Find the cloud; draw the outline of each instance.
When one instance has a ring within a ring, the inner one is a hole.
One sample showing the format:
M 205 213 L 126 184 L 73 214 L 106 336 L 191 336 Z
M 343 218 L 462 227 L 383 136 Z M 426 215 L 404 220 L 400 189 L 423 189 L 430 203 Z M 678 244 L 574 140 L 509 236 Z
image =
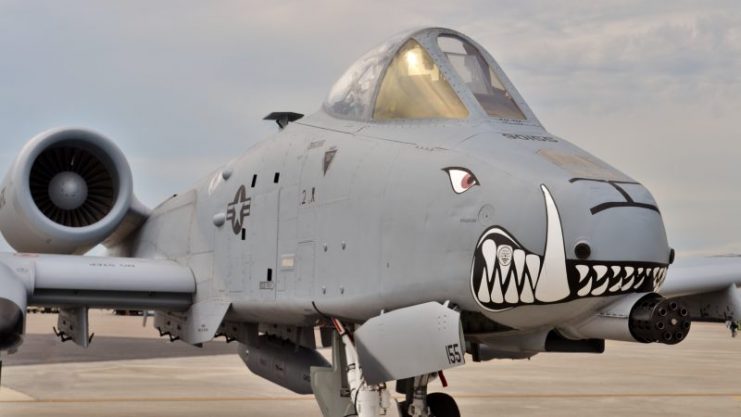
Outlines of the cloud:
M 564 18 L 569 24 L 536 26 L 526 38 L 519 37 L 519 48 L 512 48 L 513 55 L 507 57 L 514 71 L 526 74 L 536 85 L 540 95 L 548 94 L 545 105 L 563 107 L 601 101 L 609 109 L 648 101 L 659 103 L 671 98 L 689 100 L 696 96 L 727 95 L 730 87 L 734 96 L 738 96 L 741 85 L 738 73 L 741 68 L 741 13 L 729 13 L 729 9 L 692 7 L 680 2 L 655 10 L 646 10 L 636 5 L 632 14 L 622 6 L 610 14 L 594 15 L 589 18 Z M 554 94 L 562 93 L 566 88 L 569 94 Z
M 741 14 L 736 1 L 717 1 L 710 7 L 690 1 L 506 1 L 421 2 L 385 0 L 371 3 L 334 0 L 311 2 L 203 1 L 132 1 L 111 3 L 76 0 L 64 2 L 4 1 L 0 6 L 0 171 L 6 169 L 24 142 L 42 129 L 60 125 L 80 125 L 94 128 L 113 138 L 130 158 L 135 175 L 137 193 L 152 207 L 171 193 L 180 191 L 276 130 L 273 125 L 260 119 L 272 110 L 293 110 L 308 114 L 316 110 L 334 81 L 357 57 L 392 34 L 411 27 L 429 25 L 449 26 L 467 33 L 492 52 L 547 128 L 615 165 L 646 184 L 653 191 L 663 211 L 672 245 L 681 251 L 720 247 L 741 252 L 738 232 L 741 228 L 737 163 L 741 158 L 741 131 L 736 116 L 741 105 Z

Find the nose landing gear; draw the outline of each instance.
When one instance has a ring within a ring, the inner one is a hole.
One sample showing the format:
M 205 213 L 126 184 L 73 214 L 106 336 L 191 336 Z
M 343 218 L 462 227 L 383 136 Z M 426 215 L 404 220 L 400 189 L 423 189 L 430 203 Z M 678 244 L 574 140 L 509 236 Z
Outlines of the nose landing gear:
M 731 332 L 732 337 L 734 338 L 737 336 L 739 328 L 741 327 L 741 321 L 727 320 L 725 324 L 726 324 L 726 326 Z
M 446 383 L 442 372 L 432 373 L 397 381 L 397 392 L 406 396 L 405 400 L 399 403 L 392 398 L 385 383 L 371 385 L 366 382 L 362 368 L 358 362 L 358 356 L 352 336 L 339 321 L 331 319 L 337 331 L 332 337 L 332 367 L 311 367 L 311 387 L 324 417 L 390 417 L 394 416 L 405 417 L 460 417 L 460 412 L 453 398 L 446 394 L 437 392 L 428 394 L 427 385 L 439 376 L 445 387 Z
M 428 374 L 397 382 L 397 392 L 406 394 L 406 399 L 399 403 L 399 413 L 401 417 L 460 417 L 460 412 L 455 401 L 450 395 L 439 392 L 427 393 L 427 385 L 439 374 Z
M 437 392 L 428 394 L 427 399 L 427 403 L 432 415 L 436 417 L 460 417 L 460 412 L 454 399 L 450 395 L 443 393 Z

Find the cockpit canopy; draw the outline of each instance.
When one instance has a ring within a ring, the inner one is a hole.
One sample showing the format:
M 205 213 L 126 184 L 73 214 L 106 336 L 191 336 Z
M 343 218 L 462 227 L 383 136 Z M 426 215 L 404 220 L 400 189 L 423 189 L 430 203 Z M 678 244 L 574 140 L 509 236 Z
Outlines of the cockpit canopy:
M 401 34 L 368 52 L 355 62 L 335 84 L 324 104 L 325 111 L 337 117 L 354 120 L 377 121 L 435 119 L 466 119 L 474 117 L 495 118 L 518 122 L 535 121 L 535 118 L 491 56 L 466 36 L 448 29 L 431 28 Z

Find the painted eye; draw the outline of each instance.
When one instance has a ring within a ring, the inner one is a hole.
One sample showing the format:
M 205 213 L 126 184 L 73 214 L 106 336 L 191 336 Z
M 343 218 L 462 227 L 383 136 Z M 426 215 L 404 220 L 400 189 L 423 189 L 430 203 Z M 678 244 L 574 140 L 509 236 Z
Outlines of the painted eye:
M 456 194 L 461 194 L 474 186 L 479 184 L 479 182 L 472 172 L 465 168 L 457 167 L 449 167 L 442 170 L 447 172 L 449 176 L 453 190 Z

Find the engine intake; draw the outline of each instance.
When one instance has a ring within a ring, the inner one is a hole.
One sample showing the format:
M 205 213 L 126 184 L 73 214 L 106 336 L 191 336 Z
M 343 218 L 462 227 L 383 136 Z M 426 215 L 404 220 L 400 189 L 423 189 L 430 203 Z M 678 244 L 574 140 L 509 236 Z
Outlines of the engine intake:
M 0 189 L 0 229 L 8 242 L 18 251 L 68 254 L 85 252 L 111 235 L 122 222 L 133 202 L 131 170 L 123 154 L 111 140 L 95 132 L 84 129 L 54 129 L 42 133 L 30 140 L 20 152 Z
M 30 176 L 30 193 L 37 208 L 48 218 L 58 224 L 69 227 L 83 227 L 95 224 L 111 212 L 116 199 L 117 183 L 115 176 L 110 170 L 111 162 L 93 154 L 82 144 L 72 144 L 54 146 L 45 150 L 37 157 L 32 166 Z

